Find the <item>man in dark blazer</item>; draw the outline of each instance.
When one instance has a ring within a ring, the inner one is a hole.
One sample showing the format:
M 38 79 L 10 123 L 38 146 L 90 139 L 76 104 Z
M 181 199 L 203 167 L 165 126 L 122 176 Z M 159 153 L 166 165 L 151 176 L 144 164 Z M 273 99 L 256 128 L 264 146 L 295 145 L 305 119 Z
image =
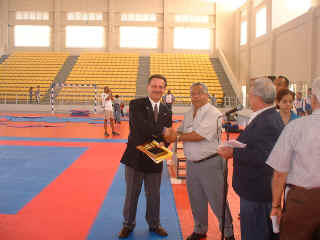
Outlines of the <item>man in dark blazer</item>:
M 233 173 L 233 187 L 235 191 L 240 197 L 240 216 L 241 240 L 270 240 L 275 237 L 272 230 L 272 224 L 269 218 L 272 206 L 272 200 L 271 181 L 273 173 L 273 169 L 265 163 L 274 146 L 284 126 L 280 116 L 273 105 L 276 94 L 272 81 L 267 78 L 259 78 L 253 81 L 249 93 L 249 100 L 253 113 L 246 128 L 240 135 L 237 140 L 248 145 L 244 148 L 237 148 L 223 147 L 218 150 L 219 154 L 226 158 L 233 157 L 234 168 Z
M 163 165 L 162 163 L 157 164 L 146 155 L 135 148 L 139 145 L 156 140 L 162 144 L 166 144 L 163 137 L 164 128 L 170 128 L 172 125 L 172 114 L 164 104 L 160 102 L 161 98 L 165 91 L 167 83 L 165 77 L 157 74 L 149 77 L 147 89 L 148 97 L 132 100 L 129 105 L 129 123 L 130 131 L 127 146 L 120 163 L 125 164 L 126 196 L 123 211 L 124 220 L 122 229 L 119 234 L 119 238 L 127 238 L 134 228 L 136 215 L 137 205 L 143 181 L 146 195 L 147 208 L 146 211 L 146 220 L 149 226 L 149 230 L 161 236 L 168 236 L 167 232 L 160 226 L 160 192 L 161 176 Z

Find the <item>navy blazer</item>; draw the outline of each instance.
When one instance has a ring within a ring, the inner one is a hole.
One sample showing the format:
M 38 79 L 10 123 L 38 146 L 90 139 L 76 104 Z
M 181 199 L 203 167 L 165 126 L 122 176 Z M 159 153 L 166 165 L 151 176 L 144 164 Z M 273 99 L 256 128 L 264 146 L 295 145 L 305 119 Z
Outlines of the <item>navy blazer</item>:
M 234 160 L 233 187 L 235 191 L 240 197 L 250 201 L 264 202 L 268 202 L 272 201 L 271 181 L 273 173 L 273 169 L 265 163 L 275 144 L 284 126 L 283 122 L 280 115 L 274 107 L 261 113 L 255 118 L 251 122 L 240 135 L 237 140 L 248 145 L 243 149 L 235 148 L 233 155 Z
M 139 145 L 155 140 L 159 142 L 164 141 L 162 135 L 163 127 L 172 127 L 172 112 L 164 104 L 160 103 L 159 109 L 158 118 L 157 122 L 155 122 L 152 105 L 149 98 L 139 98 L 131 101 L 129 105 L 129 120 L 130 134 L 129 132 L 127 147 L 120 162 L 142 172 L 161 172 L 163 163 L 156 164 L 148 157 L 143 153 L 136 148 Z

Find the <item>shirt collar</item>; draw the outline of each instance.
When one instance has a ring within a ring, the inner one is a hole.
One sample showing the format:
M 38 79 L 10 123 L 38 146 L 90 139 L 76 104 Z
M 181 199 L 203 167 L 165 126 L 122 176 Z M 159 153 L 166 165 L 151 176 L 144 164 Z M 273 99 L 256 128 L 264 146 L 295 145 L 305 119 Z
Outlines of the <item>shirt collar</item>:
M 254 111 L 250 118 L 248 122 L 248 124 L 258 116 L 258 115 L 267 110 L 275 107 L 273 104 L 272 106 L 266 107 L 255 112 Z
M 201 106 L 198 110 L 198 112 L 206 110 L 210 105 L 209 103 L 204 104 L 206 105 Z M 193 105 L 192 104 L 193 113 L 195 109 Z
M 152 105 L 152 109 L 154 109 L 156 103 L 158 105 L 158 109 L 159 111 L 160 103 L 160 99 L 158 102 L 154 102 L 150 97 L 148 97 L 150 102 L 151 102 Z

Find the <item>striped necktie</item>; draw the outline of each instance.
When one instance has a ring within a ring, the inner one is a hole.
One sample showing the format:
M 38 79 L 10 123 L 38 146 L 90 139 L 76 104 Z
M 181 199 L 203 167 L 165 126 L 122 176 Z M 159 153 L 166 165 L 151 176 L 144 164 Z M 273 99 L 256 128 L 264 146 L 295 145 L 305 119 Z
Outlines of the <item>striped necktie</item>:
M 155 104 L 154 109 L 154 117 L 156 123 L 158 119 L 158 106 L 159 105 Z

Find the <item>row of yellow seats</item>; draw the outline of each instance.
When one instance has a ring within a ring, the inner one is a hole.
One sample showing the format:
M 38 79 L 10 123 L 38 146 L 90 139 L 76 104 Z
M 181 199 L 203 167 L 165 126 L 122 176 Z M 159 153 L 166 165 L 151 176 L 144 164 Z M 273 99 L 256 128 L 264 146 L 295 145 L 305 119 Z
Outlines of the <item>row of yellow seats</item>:
M 50 69 L 58 69 L 62 67 L 63 63 L 61 64 L 56 63 L 48 64 L 47 64 L 36 62 L 33 63 L 27 62 L 19 64 L 17 63 L 5 63 L 5 62 L 0 65 L 2 70 L 3 69 L 7 69 L 16 68 L 29 70 L 30 68 L 33 69 L 33 68 L 37 69 L 41 68 Z
M 7 58 L 3 63 L 4 64 L 26 64 L 30 63 L 31 64 L 35 64 L 54 65 L 60 65 L 64 63 L 65 61 L 65 59 L 45 59 L 41 60 L 37 59 L 11 59 Z
M 215 79 L 211 79 L 197 78 L 191 78 L 193 79 L 176 80 L 177 81 L 172 80 L 168 80 L 168 84 L 177 85 L 190 85 L 195 82 L 201 82 L 206 84 L 206 85 L 210 84 L 211 85 L 220 85 L 220 84 L 219 80 Z
M 81 65 L 75 65 L 73 69 L 76 70 L 80 70 L 85 69 L 83 70 L 92 69 L 110 70 L 117 68 L 118 69 L 122 69 L 135 70 L 139 68 L 138 64 L 133 65 L 123 64 L 122 65 L 118 64 L 110 65 L 104 64 L 100 65 L 94 64 L 91 65 L 85 64 Z
M 124 74 L 135 74 L 139 71 L 138 70 L 137 68 L 133 69 L 118 68 L 114 68 L 98 69 L 100 68 L 92 69 L 84 69 L 86 68 L 81 69 L 77 68 L 72 71 L 71 74 L 79 74 L 83 73 L 94 74 L 108 74 L 108 73 L 112 74 L 112 75 L 120 72 Z
M 49 84 L 53 82 L 51 81 L 45 81 L 29 80 L 30 79 L 26 80 L 26 79 L 22 81 L 10 80 L 3 81 L 3 83 L 7 83 L 8 85 L 11 84 L 19 83 L 24 84 L 22 83 L 39 84 L 37 83 L 42 84 Z
M 68 80 L 89 80 L 100 81 L 104 80 L 115 81 L 122 81 L 120 80 L 129 81 L 136 81 L 137 76 L 135 75 L 98 75 L 94 75 L 81 74 L 77 75 L 72 75 L 68 77 Z
M 5 78 L 1 78 L 1 81 L 5 82 L 16 83 L 14 82 L 19 82 L 27 80 L 27 81 L 42 82 L 53 82 L 51 81 L 55 78 L 51 77 L 37 77 L 29 76 L 31 77 L 21 76 L 17 76 L 11 77 L 13 76 L 8 76 Z
M 172 78 L 167 78 L 167 82 L 169 83 L 173 83 L 177 85 L 182 84 L 191 84 L 195 82 L 199 82 L 199 81 L 207 84 L 208 83 L 216 83 L 214 84 L 220 83 L 219 79 L 215 78 L 206 78 L 198 77 L 194 77 L 192 78 L 180 78 L 176 79 Z
M 131 82 L 136 83 L 136 77 L 130 77 L 126 78 L 122 76 L 116 77 L 95 77 L 89 76 L 83 77 L 84 76 L 80 77 L 71 77 L 67 78 L 67 81 L 86 81 L 103 82 Z
M 211 73 L 201 72 L 200 73 L 196 72 L 191 72 L 186 74 L 182 73 L 174 72 L 169 73 L 167 72 L 156 72 L 154 71 L 150 73 L 153 74 L 162 74 L 166 76 L 168 78 L 174 78 L 189 79 L 197 77 L 206 78 L 210 78 L 217 79 L 217 75 L 215 73 Z

